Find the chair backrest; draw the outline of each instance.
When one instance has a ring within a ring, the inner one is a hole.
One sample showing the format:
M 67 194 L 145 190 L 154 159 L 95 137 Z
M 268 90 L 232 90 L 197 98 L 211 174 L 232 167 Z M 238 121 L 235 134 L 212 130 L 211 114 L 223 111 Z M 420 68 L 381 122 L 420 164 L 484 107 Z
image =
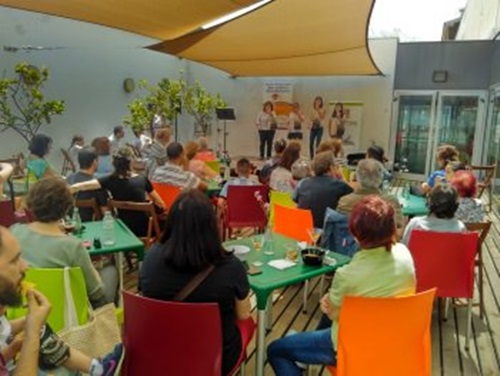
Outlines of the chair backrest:
M 360 249 L 359 245 L 350 232 L 348 226 L 348 217 L 345 215 L 327 207 L 326 211 L 322 237 L 322 247 L 326 248 L 332 251 L 351 257 Z
M 270 206 L 269 221 L 271 224 L 274 223 L 274 204 L 278 204 L 285 207 L 295 208 L 296 204 L 293 200 L 291 194 L 287 192 L 282 192 L 274 190 L 270 190 Z
M 146 236 L 141 238 L 146 247 L 148 247 L 158 240 L 161 235 L 161 231 L 153 202 L 144 202 L 142 203 L 126 201 L 119 201 L 110 199 L 108 201 L 108 205 L 112 210 L 115 209 L 120 210 L 141 212 L 145 213 L 149 218 Z
M 265 227 L 267 223 L 267 215 L 259 203 L 256 197 L 256 194 L 261 196 L 265 200 L 267 200 L 268 194 L 268 187 L 259 185 L 251 186 L 242 186 L 230 185 L 228 188 L 227 201 L 227 225 L 230 227 Z
M 472 298 L 474 283 L 474 263 L 477 253 L 479 239 L 476 233 L 450 233 L 419 230 L 413 230 L 410 237 L 409 248 L 414 260 L 417 282 L 417 291 L 423 291 L 437 287 L 437 297 L 453 297 Z
M 337 353 L 337 376 L 380 375 L 397 375 L 412 376 L 431 375 L 431 342 L 430 331 L 431 315 L 435 289 L 413 295 L 401 297 L 381 298 L 354 297 L 350 296 L 344 297 L 340 311 Z
M 61 175 L 65 177 L 68 172 L 76 172 L 76 167 L 74 162 L 66 149 L 62 148 L 61 147 L 61 152 L 63 156 L 63 163 L 62 168 Z
M 12 201 L 10 200 L 3 200 L 5 201 L 0 201 L 0 225 L 5 227 L 9 227 L 15 223 L 16 221 L 15 213 L 15 209 Z
M 477 197 L 480 198 L 484 191 L 487 187 L 491 186 L 493 178 L 495 175 L 497 165 L 496 161 L 493 165 L 472 165 L 468 168 L 473 171 L 477 171 L 480 175 L 484 171 L 484 179 L 482 180 L 478 179 L 479 189 L 477 193 Z
M 83 208 L 92 209 L 93 213 L 92 219 L 95 221 L 96 220 L 101 220 L 103 216 L 101 211 L 94 197 L 89 199 L 79 199 L 75 200 L 74 206 L 79 209 Z
M 207 166 L 218 174 L 220 174 L 221 166 L 219 160 L 215 160 L 211 161 L 205 161 L 205 162 Z
M 310 242 L 311 240 L 309 233 L 314 227 L 312 213 L 310 210 L 286 207 L 278 204 L 274 204 L 274 217 L 273 232 L 295 239 L 298 241 L 303 241 Z
M 124 336 L 124 344 L 126 348 L 125 367 L 125 375 L 131 376 L 138 375 L 195 375 L 220 376 L 222 363 L 222 333 L 219 308 L 216 303 L 186 303 L 159 301 L 132 294 L 123 291 L 125 313 Z
M 162 199 L 164 202 L 167 210 L 169 210 L 173 203 L 180 194 L 181 192 L 181 188 L 173 185 L 162 183 L 153 182 L 152 184 L 154 189 Z
M 34 284 L 36 289 L 46 296 L 52 306 L 47 322 L 56 333 L 65 328 L 65 310 L 67 302 L 65 297 L 64 268 L 29 268 L 26 272 L 25 280 Z M 83 274 L 79 267 L 69 268 L 69 278 L 71 286 L 71 291 L 79 324 L 82 325 L 88 322 L 88 298 L 86 290 L 86 286 Z M 23 308 L 9 309 L 7 315 L 9 319 L 13 319 L 26 316 L 27 310 Z

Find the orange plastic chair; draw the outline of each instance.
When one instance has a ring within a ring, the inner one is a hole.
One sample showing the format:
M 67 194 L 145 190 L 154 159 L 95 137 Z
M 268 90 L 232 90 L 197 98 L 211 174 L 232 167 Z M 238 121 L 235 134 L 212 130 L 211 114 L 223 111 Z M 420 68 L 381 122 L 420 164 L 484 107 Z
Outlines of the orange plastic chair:
M 154 189 L 162 199 L 164 201 L 167 211 L 169 210 L 173 203 L 180 194 L 181 192 L 181 188 L 173 185 L 162 183 L 152 182 L 153 187 Z
M 337 351 L 337 367 L 331 366 L 326 367 L 333 376 L 358 376 L 362 375 L 379 376 L 418 376 L 431 375 L 431 338 L 430 331 L 431 317 L 435 288 L 415 295 L 401 297 L 381 298 L 356 297 L 348 296 L 344 298 L 340 312 Z
M 417 292 L 427 290 L 431 288 L 437 288 L 436 296 L 440 298 L 468 298 L 468 311 L 466 340 L 465 349 L 469 349 L 472 313 L 472 301 L 474 289 L 474 274 L 475 260 L 477 255 L 479 238 L 477 233 L 448 233 L 418 230 L 413 230 L 410 237 L 409 248 L 414 260 L 417 280 Z
M 305 241 L 309 243 L 311 240 L 308 230 L 314 229 L 312 214 L 310 210 L 286 207 L 278 204 L 273 204 L 274 217 L 273 232 L 295 239 L 298 241 Z

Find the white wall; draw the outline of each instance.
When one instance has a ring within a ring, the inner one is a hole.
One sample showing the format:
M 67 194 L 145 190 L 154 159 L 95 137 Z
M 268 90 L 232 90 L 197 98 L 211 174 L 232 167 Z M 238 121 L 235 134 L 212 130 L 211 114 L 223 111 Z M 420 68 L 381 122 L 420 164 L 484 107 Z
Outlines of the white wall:
M 49 67 L 51 76 L 46 88 L 47 97 L 66 100 L 66 110 L 63 116 L 55 118 L 52 124 L 43 127 L 42 131 L 54 137 L 54 150 L 67 146 L 73 134 L 82 132 L 88 142 L 95 137 L 109 134 L 114 126 L 120 123 L 126 112 L 126 105 L 135 95 L 123 92 L 122 81 L 129 76 L 137 80 L 144 78 L 154 82 L 165 76 L 175 78 L 181 68 L 189 81 L 199 80 L 211 91 L 220 92 L 231 107 L 236 109 L 237 121 L 229 124 L 228 150 L 232 155 L 257 155 L 257 136 L 254 121 L 263 101 L 263 78 L 229 78 L 227 74 L 205 66 L 140 48 L 154 42 L 154 40 L 107 28 L 54 17 L 0 7 L 0 47 L 28 45 L 50 47 L 64 47 L 64 49 L 13 53 L 0 50 L 0 72 L 10 74 L 15 63 L 25 60 L 36 65 L 45 65 Z M 365 102 L 361 144 L 364 149 L 373 141 L 388 149 L 391 107 L 397 44 L 396 39 L 370 40 L 372 56 L 385 76 L 369 77 L 328 77 L 291 79 L 294 83 L 294 100 L 300 102 L 304 111 L 309 113 L 314 95 L 322 95 L 326 101 L 335 99 Z M 0 158 L 26 149 L 25 142 L 11 130 L 0 134 Z M 183 114 L 179 120 L 179 136 L 181 141 L 186 141 L 193 136 L 193 119 Z M 49 159 L 59 167 L 60 155 L 54 151 Z
M 456 37 L 457 40 L 490 40 L 496 37 L 497 34 L 500 30 L 500 2 L 497 0 L 468 0 Z

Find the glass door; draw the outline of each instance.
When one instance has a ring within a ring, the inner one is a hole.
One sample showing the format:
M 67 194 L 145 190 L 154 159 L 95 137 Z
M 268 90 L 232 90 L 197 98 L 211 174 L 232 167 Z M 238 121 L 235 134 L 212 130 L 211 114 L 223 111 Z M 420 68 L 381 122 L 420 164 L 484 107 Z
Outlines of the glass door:
M 484 135 L 485 94 L 479 94 L 475 95 L 471 93 L 455 94 L 440 92 L 438 98 L 438 105 L 436 123 L 436 134 L 433 152 L 435 154 L 437 147 L 443 144 L 449 144 L 453 145 L 458 149 L 460 161 L 466 164 L 479 164 L 481 157 L 481 147 Z M 429 168 L 429 171 L 435 169 L 435 160 L 431 160 Z
M 490 114 L 490 124 L 488 137 L 485 139 L 484 146 L 484 151 L 485 155 L 483 160 L 485 165 L 491 165 L 498 162 L 500 155 L 500 89 L 498 89 L 492 93 L 492 97 L 489 110 Z M 495 187 L 500 183 L 500 169 L 497 167 L 495 180 L 496 178 Z
M 398 92 L 396 93 L 393 117 L 396 121 L 396 127 L 394 157 L 394 171 L 407 174 L 416 179 L 422 178 L 427 175 L 426 167 L 429 162 L 429 151 L 432 147 L 431 139 L 434 114 L 435 93 L 432 92 L 415 94 L 411 93 Z

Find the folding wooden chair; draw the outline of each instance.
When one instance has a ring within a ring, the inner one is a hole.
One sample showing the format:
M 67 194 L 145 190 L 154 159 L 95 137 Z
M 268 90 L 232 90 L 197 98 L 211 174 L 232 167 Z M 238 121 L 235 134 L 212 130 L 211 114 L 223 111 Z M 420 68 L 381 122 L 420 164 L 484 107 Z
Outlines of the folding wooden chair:
M 491 211 L 492 207 L 492 185 L 495 174 L 497 164 L 496 162 L 491 165 L 472 165 L 468 167 L 472 171 L 477 171 L 481 176 L 484 172 L 484 180 L 478 180 L 477 186 L 478 186 L 477 198 L 480 198 L 486 189 L 488 196 L 488 210 Z
M 90 199 L 79 199 L 75 200 L 74 206 L 79 209 L 84 208 L 92 209 L 93 213 L 93 218 L 91 219 L 95 221 L 103 219 L 102 218 L 102 213 L 94 197 Z

